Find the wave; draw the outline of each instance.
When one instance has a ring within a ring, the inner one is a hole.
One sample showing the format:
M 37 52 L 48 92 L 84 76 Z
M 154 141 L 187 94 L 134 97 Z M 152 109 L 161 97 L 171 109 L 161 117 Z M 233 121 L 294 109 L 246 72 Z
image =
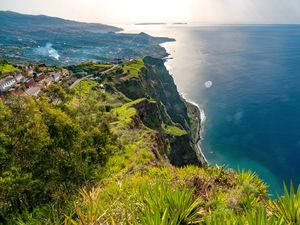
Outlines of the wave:
M 208 162 L 202 150 L 201 143 L 201 141 L 205 138 L 203 137 L 205 124 L 206 118 L 205 112 L 202 106 L 201 108 L 197 103 L 187 99 L 187 98 L 184 93 L 180 93 L 180 94 L 185 101 L 197 107 L 199 114 L 200 119 L 199 124 L 199 129 L 198 131 L 199 137 L 196 141 L 196 144 L 198 148 L 201 159 L 201 162 L 208 163 Z M 171 66 L 168 62 L 173 59 L 172 55 L 168 52 L 167 43 L 162 43 L 164 44 L 160 44 L 160 46 L 165 48 L 167 52 L 168 56 L 164 59 L 164 64 L 166 68 L 172 77 L 172 73 L 171 71 L 172 67 Z
M 200 105 L 193 101 L 189 100 L 186 98 L 184 93 L 181 93 L 182 98 L 189 103 L 197 107 L 198 108 L 199 116 L 200 117 L 198 135 L 199 133 L 199 139 L 198 139 L 196 144 L 197 144 L 199 151 L 200 154 L 203 159 L 204 162 L 208 163 L 208 161 L 205 156 L 202 150 L 201 142 L 203 141 L 204 137 L 203 137 L 206 119 L 205 111 L 204 111 L 203 107 L 200 107 Z

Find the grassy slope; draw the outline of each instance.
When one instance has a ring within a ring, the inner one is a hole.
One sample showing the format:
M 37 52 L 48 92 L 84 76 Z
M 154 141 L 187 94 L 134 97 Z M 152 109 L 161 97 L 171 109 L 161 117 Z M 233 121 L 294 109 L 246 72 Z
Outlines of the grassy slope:
M 242 171 L 236 172 L 220 167 L 205 167 L 189 166 L 178 168 L 171 165 L 166 158 L 159 150 L 161 148 L 157 131 L 145 126 L 137 117 L 137 111 L 133 106 L 143 101 L 150 101 L 146 99 L 140 99 L 132 101 L 113 88 L 109 91 L 99 89 L 99 83 L 85 79 L 74 87 L 74 94 L 67 107 L 75 107 L 88 97 L 97 98 L 97 102 L 92 107 L 109 106 L 113 108 L 107 113 L 112 131 L 117 136 L 122 145 L 108 161 L 105 167 L 99 173 L 99 181 L 98 185 L 81 189 L 71 204 L 70 210 L 63 213 L 64 221 L 59 220 L 53 210 L 47 211 L 38 211 L 31 215 L 28 224 L 138 224 L 187 224 L 191 223 L 212 225 L 233 224 L 267 224 L 266 220 L 269 220 L 268 224 L 298 224 L 300 217 L 300 191 L 298 200 L 281 205 L 267 199 L 268 193 L 268 188 L 254 173 Z M 182 135 L 187 132 L 171 125 L 165 128 L 167 134 Z M 133 68 L 142 68 L 138 61 L 137 65 L 129 65 Z M 294 195 L 287 196 L 282 200 L 290 200 Z M 107 84 L 112 84 L 107 80 L 102 81 Z M 284 212 L 288 212 L 286 216 L 282 216 Z M 133 79 L 136 75 L 130 75 Z M 289 204 L 290 207 L 283 208 Z M 94 117 L 98 115 L 90 115 Z
M 141 59 L 137 59 L 132 62 L 134 63 L 126 63 L 121 65 L 126 74 L 126 79 L 139 78 L 140 76 L 140 71 L 144 66 L 143 60 Z
M 20 70 L 12 65 L 8 64 L 0 64 L 0 74 L 3 73 L 19 72 Z
M 267 187 L 255 176 L 251 176 L 250 172 L 238 174 L 218 167 L 212 167 L 202 168 L 194 166 L 189 166 L 182 168 L 176 168 L 170 165 L 162 155 L 157 159 L 153 153 L 153 148 L 155 148 L 156 136 L 156 132 L 143 125 L 139 126 L 132 126 L 133 121 L 132 118 L 136 116 L 137 112 L 133 106 L 146 99 L 139 99 L 134 101 L 124 104 L 112 109 L 114 118 L 111 124 L 113 132 L 119 137 L 124 147 L 109 160 L 101 175 L 101 181 L 97 187 L 92 188 L 86 188 L 80 191 L 80 195 L 75 202 L 75 210 L 80 217 L 74 220 L 70 219 L 66 221 L 76 224 L 92 224 L 96 222 L 104 224 L 140 223 L 144 215 L 145 204 L 143 199 L 148 195 L 146 193 L 155 189 L 162 186 L 167 187 L 166 193 L 186 188 L 191 191 L 193 199 L 198 199 L 202 203 L 197 206 L 197 219 L 203 222 L 212 216 L 219 213 L 225 213 L 225 216 L 232 216 L 245 213 L 248 210 L 266 205 Z M 185 135 L 187 132 L 175 126 L 170 125 L 165 127 L 166 134 L 177 136 Z M 137 65 L 128 65 L 129 68 L 142 68 L 138 61 Z M 133 74 L 126 75 L 133 79 L 139 70 L 134 70 Z M 160 222 L 154 223 L 148 220 L 147 224 L 160 224 Z M 154 217 L 155 212 L 149 212 L 150 217 Z M 78 84 L 80 86 L 86 87 L 86 85 Z M 86 84 L 90 81 L 82 81 Z
M 166 133 L 170 135 L 176 136 L 180 136 L 187 135 L 187 132 L 185 130 L 178 128 L 180 127 L 174 126 L 170 126 L 168 125 L 164 127 Z
M 190 223 L 211 225 L 234 224 L 265 224 L 299 224 L 300 214 L 300 190 L 296 196 L 291 189 L 291 195 L 287 193 L 277 201 L 268 200 L 268 186 L 259 179 L 256 174 L 249 171 L 240 171 L 236 172 L 220 167 L 205 167 L 187 166 L 183 168 L 177 168 L 170 165 L 162 155 L 157 160 L 153 153 L 156 132 L 144 126 L 132 127 L 130 118 L 136 116 L 136 110 L 132 106 L 142 100 L 140 99 L 135 102 L 128 103 L 114 110 L 118 112 L 117 121 L 124 125 L 115 127 L 114 132 L 119 135 L 125 146 L 121 152 L 110 159 L 105 169 L 104 178 L 97 188 L 86 188 L 80 192 L 80 196 L 75 204 L 76 211 L 80 216 L 76 221 L 68 220 L 76 224 L 91 224 L 95 223 L 110 224 L 186 224 Z M 183 136 L 186 132 L 175 126 L 170 125 L 165 128 L 166 133 Z M 136 78 L 136 73 L 127 75 L 127 79 Z M 138 62 L 136 66 L 141 70 L 142 66 Z

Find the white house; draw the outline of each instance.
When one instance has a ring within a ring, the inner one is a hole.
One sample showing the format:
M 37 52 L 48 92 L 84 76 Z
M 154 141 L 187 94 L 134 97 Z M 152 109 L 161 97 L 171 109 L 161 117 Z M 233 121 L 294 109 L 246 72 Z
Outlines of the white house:
M 24 76 L 20 73 L 18 74 L 16 74 L 15 77 L 16 82 L 19 83 L 24 79 Z
M 11 88 L 16 85 L 16 83 L 15 79 L 11 76 L 8 77 L 1 80 L 0 81 L 0 92 L 5 92 L 9 90 Z

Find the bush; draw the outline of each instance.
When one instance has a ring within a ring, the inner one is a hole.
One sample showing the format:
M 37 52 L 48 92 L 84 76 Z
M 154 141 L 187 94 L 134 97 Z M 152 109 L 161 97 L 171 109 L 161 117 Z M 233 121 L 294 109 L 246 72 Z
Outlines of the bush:
M 135 224 L 147 224 L 164 225 L 187 224 L 198 224 L 200 220 L 199 205 L 203 202 L 199 199 L 193 200 L 193 190 L 189 190 L 184 187 L 172 189 L 167 185 L 163 183 L 158 183 L 154 187 L 144 186 L 141 188 L 139 193 L 140 197 L 140 205 L 141 203 L 140 212 L 136 217 L 138 218 Z
M 300 187 L 299 185 L 297 191 L 295 194 L 293 183 L 290 184 L 290 188 L 289 192 L 288 189 L 284 183 L 284 196 L 278 196 L 278 199 L 270 202 L 271 209 L 278 220 L 283 220 L 284 224 L 291 225 L 296 225 L 300 224 Z

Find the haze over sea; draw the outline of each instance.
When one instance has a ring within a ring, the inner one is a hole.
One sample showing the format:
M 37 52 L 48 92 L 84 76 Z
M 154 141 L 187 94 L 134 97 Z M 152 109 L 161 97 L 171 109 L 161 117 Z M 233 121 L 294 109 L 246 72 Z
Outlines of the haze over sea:
M 283 180 L 288 183 L 292 180 L 297 186 L 300 182 L 300 43 L 300 25 L 244 25 L 200 26 L 177 25 L 169 26 L 129 26 L 125 28 L 126 32 L 138 32 L 142 31 L 157 36 L 165 36 L 175 38 L 176 42 L 163 44 L 172 57 L 166 64 L 174 78 L 180 92 L 184 94 L 186 98 L 199 104 L 205 113 L 206 119 L 201 147 L 210 164 L 225 165 L 232 168 L 250 169 L 257 172 L 263 179 L 271 185 L 270 191 L 274 193 L 274 189 L 280 193 Z

